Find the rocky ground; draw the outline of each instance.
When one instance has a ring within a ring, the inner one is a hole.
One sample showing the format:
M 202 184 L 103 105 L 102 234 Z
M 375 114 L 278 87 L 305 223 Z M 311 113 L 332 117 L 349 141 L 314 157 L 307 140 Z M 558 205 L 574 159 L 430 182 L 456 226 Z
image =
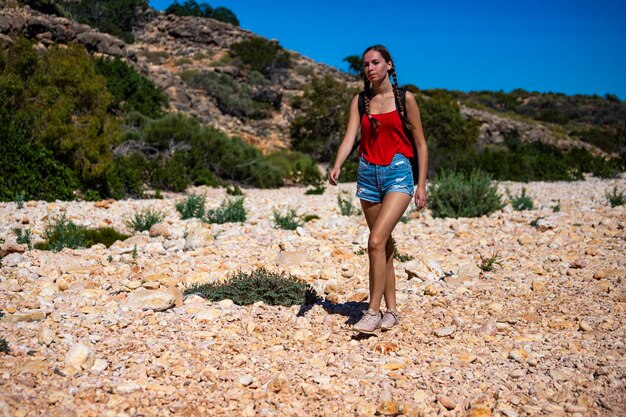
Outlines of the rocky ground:
M 319 416 L 422 415 L 521 416 L 531 415 L 616 416 L 625 414 L 626 339 L 625 242 L 626 208 L 608 206 L 604 192 L 616 182 L 591 179 L 569 183 L 531 183 L 526 186 L 538 209 L 520 212 L 507 209 L 478 219 L 433 219 L 428 212 L 410 214 L 411 220 L 398 225 L 394 234 L 400 253 L 415 259 L 396 263 L 401 325 L 390 332 L 362 338 L 349 331 L 367 300 L 367 255 L 361 254 L 368 237 L 363 217 L 340 215 L 336 199 L 339 188 L 353 193 L 354 183 L 328 189 L 322 196 L 304 196 L 304 189 L 244 190 L 248 219 L 244 224 L 206 225 L 194 220 L 181 221 L 173 205 L 184 196 L 166 194 L 166 199 L 105 202 L 28 202 L 19 211 L 14 203 L 0 203 L 0 235 L 10 243 L 13 227 L 30 228 L 36 242 L 50 219 L 62 213 L 80 225 L 113 227 L 129 233 L 124 221 L 146 206 L 166 211 L 167 218 L 152 234 L 139 234 L 108 249 L 102 246 L 54 253 L 33 250 L 4 256 L 0 273 L 0 336 L 7 340 L 11 354 L 0 353 L 0 416 Z M 314 306 L 273 307 L 267 305 L 237 306 L 228 300 L 214 304 L 194 295 L 183 298 L 181 291 L 192 283 L 223 280 L 236 270 L 250 271 L 258 267 L 292 273 L 311 283 L 327 300 Z M 292 232 L 272 228 L 271 210 L 289 208 L 321 217 Z M 226 195 L 223 189 L 198 188 L 207 196 L 208 207 L 217 207 Z M 483 273 L 476 265 L 497 252 L 502 267 Z M 523 184 L 508 183 L 501 185 L 519 193 Z M 551 210 L 560 201 L 560 212 Z

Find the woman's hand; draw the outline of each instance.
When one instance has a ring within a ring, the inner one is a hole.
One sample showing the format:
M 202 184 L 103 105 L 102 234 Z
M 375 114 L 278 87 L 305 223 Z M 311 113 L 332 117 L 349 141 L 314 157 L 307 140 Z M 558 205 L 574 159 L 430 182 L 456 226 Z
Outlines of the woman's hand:
M 341 171 L 341 167 L 333 167 L 331 171 L 329 172 L 328 179 L 330 184 L 335 186 L 337 185 L 337 181 L 339 177 Z
M 426 190 L 425 186 L 419 186 L 416 188 L 415 197 L 415 204 L 418 211 L 426 207 L 427 203 L 427 197 Z

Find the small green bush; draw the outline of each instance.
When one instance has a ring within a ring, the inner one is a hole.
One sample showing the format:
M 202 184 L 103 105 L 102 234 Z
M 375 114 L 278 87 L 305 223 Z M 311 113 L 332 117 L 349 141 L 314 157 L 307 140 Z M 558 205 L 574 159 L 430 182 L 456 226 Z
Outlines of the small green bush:
M 134 214 L 132 218 L 126 222 L 127 227 L 131 229 L 139 232 L 148 230 L 155 224 L 160 223 L 164 219 L 165 215 L 162 211 L 158 211 L 154 209 L 150 208 L 146 208 Z
M 481 264 L 477 266 L 484 272 L 492 272 L 496 270 L 496 265 L 502 267 L 501 259 L 497 252 L 488 257 L 483 257 L 481 254 Z
M 310 222 L 311 221 L 320 219 L 320 217 L 318 215 L 314 214 L 305 214 L 301 216 L 302 221 L 306 223 Z
M 415 258 L 413 256 L 400 253 L 397 247 L 395 240 L 393 240 L 394 252 L 394 259 L 398 260 L 400 262 L 407 262 Z
M 518 211 L 527 210 L 532 210 L 534 207 L 534 203 L 532 197 L 526 194 L 526 188 L 524 187 L 519 195 L 513 195 L 507 191 L 512 206 L 514 210 Z
M 4 338 L 0 338 L 0 352 L 4 353 L 5 354 L 10 354 L 11 352 L 11 350 L 8 344 L 8 343 Z
M 248 84 L 236 81 L 232 76 L 211 71 L 200 72 L 195 70 L 181 72 L 181 77 L 185 82 L 194 88 L 203 89 L 206 93 L 214 98 L 218 107 L 223 113 L 242 118 L 262 119 L 270 116 L 273 109 L 272 103 L 276 99 L 268 97 L 269 102 L 262 97 L 255 94 L 253 90 Z
M 180 16 L 192 16 L 210 18 L 235 25 L 235 26 L 239 26 L 239 22 L 235 14 L 228 8 L 221 6 L 214 9 L 208 4 L 204 2 L 199 3 L 194 0 L 187 0 L 181 4 L 176 0 L 165 10 L 165 14 L 172 14 Z
M 337 198 L 338 205 L 340 210 L 340 213 L 345 216 L 360 215 L 361 211 L 353 204 L 352 200 L 349 196 L 346 198 L 343 197 L 344 193 L 339 191 Z
M 30 229 L 27 229 L 23 230 L 20 228 L 13 228 L 12 230 L 16 236 L 16 241 L 18 244 L 22 244 L 27 246 L 30 251 L 33 247 L 32 243 L 31 238 L 31 233 Z
M 117 232 L 113 229 L 109 227 L 93 229 L 88 229 L 83 226 L 79 226 L 66 218 L 64 214 L 53 219 L 46 227 L 44 234 L 45 242 L 35 243 L 35 249 L 48 250 L 56 252 L 60 251 L 65 248 L 69 248 L 74 249 L 88 247 L 101 243 L 108 247 L 118 240 L 126 240 L 129 236 Z
M 52 219 L 52 220 L 46 227 L 44 234 L 45 242 L 36 244 L 34 248 L 45 250 L 50 250 L 56 252 L 60 251 L 65 248 L 75 249 L 81 247 L 85 247 L 87 242 L 83 227 L 80 227 L 70 220 L 66 218 L 65 214 L 63 214 Z
M 549 208 L 551 208 L 553 212 L 560 212 L 561 208 L 560 204 L 560 200 L 556 200 L 558 201 L 554 205 Z
M 302 225 L 302 222 L 298 216 L 295 209 L 291 208 L 292 209 L 288 209 L 286 214 L 283 214 L 276 210 L 273 211 L 273 216 L 275 227 L 282 229 L 289 230 L 294 230 L 298 227 Z
M 205 214 L 205 206 L 206 200 L 205 195 L 191 194 L 183 201 L 176 204 L 176 210 L 181 214 L 181 219 L 185 220 L 191 218 L 202 218 Z
M 326 188 L 322 185 L 321 184 L 317 185 L 312 188 L 307 189 L 304 194 L 307 195 L 322 195 L 324 192 Z
M 462 217 L 477 217 L 491 213 L 503 207 L 502 198 L 499 194 L 497 188 L 492 182 L 491 177 L 476 170 L 468 174 L 444 171 L 436 176 L 431 187 L 429 207 L 434 217 L 451 217 L 455 218 Z
M 614 188 L 610 191 L 607 190 L 605 194 L 607 200 L 611 206 L 612 207 L 620 206 L 625 204 L 626 203 L 626 199 L 624 195 L 624 191 L 619 191 L 617 185 L 614 185 Z
M 15 198 L 15 202 L 17 207 L 17 209 L 23 209 L 24 207 L 25 198 L 24 193 L 17 193 Z
M 261 268 L 250 273 L 238 272 L 234 274 L 225 282 L 221 284 L 206 284 L 193 286 L 186 290 L 185 294 L 199 293 L 203 297 L 213 301 L 219 301 L 225 299 L 231 299 L 236 305 L 248 305 L 261 301 L 267 304 L 288 306 L 295 305 L 308 305 L 318 302 L 320 298 L 309 284 L 291 275 L 287 276 Z
M 216 209 L 208 210 L 206 217 L 202 220 L 208 223 L 222 224 L 224 223 L 245 222 L 247 214 L 244 205 L 244 198 L 237 198 L 233 200 L 228 199 L 224 200 L 220 207 Z
M 107 247 L 109 247 L 117 241 L 122 241 L 127 239 L 131 236 L 117 232 L 115 229 L 108 227 L 100 227 L 102 228 L 90 229 L 84 229 L 86 243 L 87 248 L 96 244 L 103 244 Z
M 277 70 L 291 67 L 291 58 L 289 53 L 281 47 L 277 41 L 269 40 L 259 37 L 255 37 L 231 45 L 231 52 L 252 70 L 257 71 L 269 78 Z
M 227 195 L 236 196 L 243 196 L 243 193 L 241 189 L 238 185 L 228 185 L 226 189 L 226 193 Z
M 297 184 L 312 185 L 316 185 L 321 183 L 322 179 L 321 173 L 318 168 L 316 163 L 310 156 L 297 152 L 289 152 L 281 150 L 271 154 L 266 157 L 267 162 L 281 168 L 283 172 L 283 177 Z

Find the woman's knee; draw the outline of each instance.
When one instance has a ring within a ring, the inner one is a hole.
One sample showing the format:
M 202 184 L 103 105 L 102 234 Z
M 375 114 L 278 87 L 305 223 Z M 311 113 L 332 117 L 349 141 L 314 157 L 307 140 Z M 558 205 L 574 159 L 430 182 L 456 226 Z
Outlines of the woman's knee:
M 368 241 L 368 251 L 371 252 L 385 251 L 388 244 L 390 240 L 388 236 L 381 236 L 374 234 L 370 234 Z

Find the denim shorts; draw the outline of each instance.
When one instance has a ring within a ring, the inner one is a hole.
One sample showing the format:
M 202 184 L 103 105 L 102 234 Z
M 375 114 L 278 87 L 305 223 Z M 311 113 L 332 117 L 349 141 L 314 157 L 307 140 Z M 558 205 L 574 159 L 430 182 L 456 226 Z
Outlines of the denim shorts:
M 360 199 L 375 203 L 382 202 L 387 193 L 392 192 L 400 192 L 413 196 L 414 190 L 414 183 L 411 164 L 409 159 L 405 156 L 401 154 L 395 154 L 390 165 L 378 165 L 371 163 L 360 157 L 359 162 L 356 196 Z

